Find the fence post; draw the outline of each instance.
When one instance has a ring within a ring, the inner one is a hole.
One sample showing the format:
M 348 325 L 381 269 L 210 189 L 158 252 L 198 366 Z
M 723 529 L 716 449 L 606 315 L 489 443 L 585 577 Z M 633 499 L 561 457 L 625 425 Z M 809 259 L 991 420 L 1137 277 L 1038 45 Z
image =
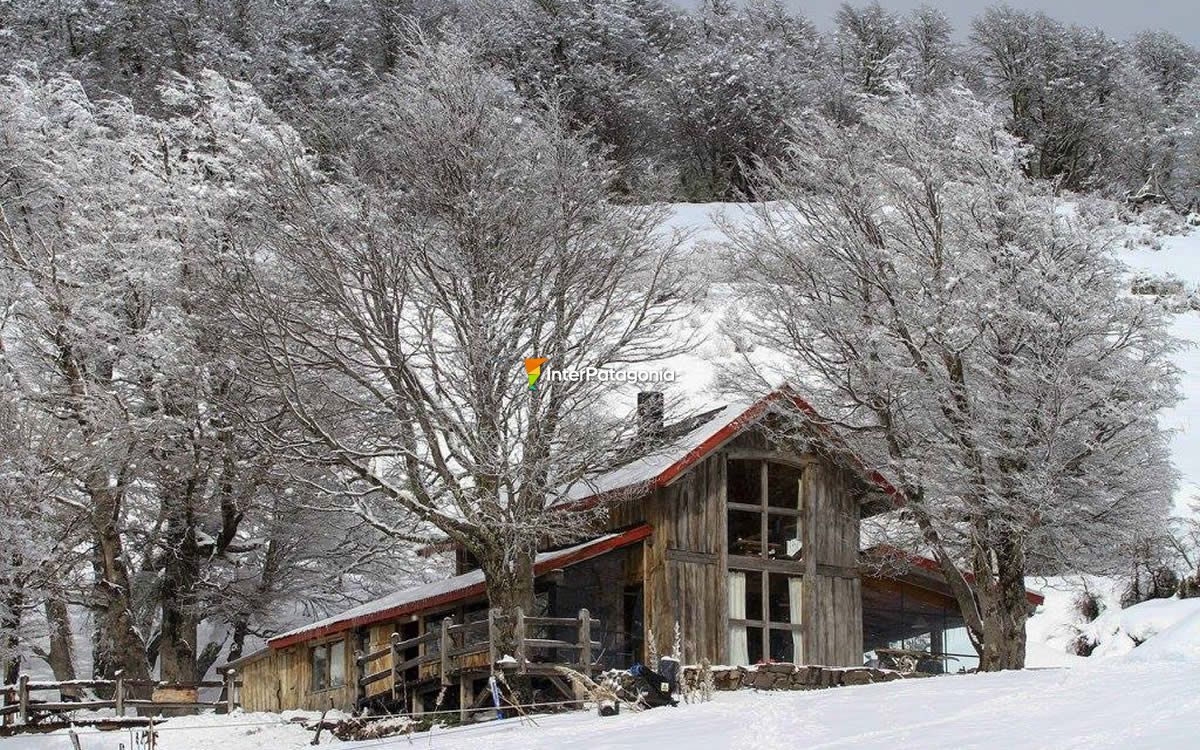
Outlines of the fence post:
M 497 632 L 496 619 L 497 610 L 494 608 L 489 608 L 488 613 L 488 635 L 489 657 L 489 669 L 490 673 L 494 674 L 498 656 L 496 646 L 496 636 Z
M 392 677 L 391 694 L 393 702 L 398 699 L 397 688 L 401 681 L 401 675 L 398 668 L 401 663 L 401 654 L 397 647 L 401 640 L 399 632 L 393 632 L 390 637 L 392 668 Z
M 225 671 L 226 711 L 227 714 L 232 714 L 239 702 L 235 699 L 236 680 L 236 669 L 231 668 Z
M 451 684 L 450 677 L 450 661 L 449 652 L 451 643 L 449 629 L 452 622 L 452 618 L 448 616 L 443 619 L 441 624 L 440 643 L 441 679 L 441 686 L 447 686 Z
M 116 682 L 114 696 L 114 705 L 116 717 L 125 717 L 125 688 L 123 678 L 123 670 L 118 670 L 115 674 Z
M 591 638 L 591 622 L 590 613 L 587 608 L 582 608 L 579 612 L 578 616 L 579 620 L 578 631 L 578 642 L 580 646 L 580 660 L 584 674 L 590 676 L 592 663 Z
M 29 676 L 25 674 L 21 674 L 18 678 L 18 698 L 19 708 L 18 717 L 21 724 L 29 724 L 29 687 L 28 689 Z
M 526 634 L 525 617 L 522 607 L 516 607 L 516 621 L 514 631 L 514 635 L 516 642 L 516 651 L 515 658 L 517 659 L 519 672 L 524 675 L 528 670 L 525 638 Z

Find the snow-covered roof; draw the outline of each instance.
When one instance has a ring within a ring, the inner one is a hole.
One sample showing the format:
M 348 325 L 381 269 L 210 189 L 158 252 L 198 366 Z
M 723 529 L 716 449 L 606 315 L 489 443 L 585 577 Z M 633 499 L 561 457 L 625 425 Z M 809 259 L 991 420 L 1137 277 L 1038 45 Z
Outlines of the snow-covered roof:
M 770 411 L 798 410 L 813 419 L 813 424 L 831 449 L 842 455 L 867 483 L 873 484 L 894 500 L 901 501 L 902 497 L 896 488 L 879 472 L 868 469 L 861 459 L 848 450 L 843 441 L 819 419 L 816 410 L 789 387 L 784 386 L 755 401 L 737 401 L 719 406 L 692 419 L 698 423 L 676 438 L 638 458 L 577 483 L 567 491 L 566 502 L 582 503 L 616 493 L 635 489 L 648 490 L 666 485 Z
M 275 636 L 268 641 L 270 648 L 282 648 L 300 642 L 349 629 L 387 620 L 485 594 L 483 573 L 479 569 L 463 574 L 390 594 L 321 620 Z M 644 539 L 650 534 L 651 528 L 644 524 L 628 530 L 606 534 L 567 548 L 539 553 L 535 561 L 535 575 L 572 565 Z
M 699 424 L 678 437 L 629 462 L 578 482 L 569 489 L 565 498 L 569 501 L 580 501 L 635 487 L 655 484 L 657 479 L 672 467 L 686 460 L 689 454 L 707 443 L 745 414 L 754 405 L 749 402 L 737 402 L 719 406 L 702 415 Z

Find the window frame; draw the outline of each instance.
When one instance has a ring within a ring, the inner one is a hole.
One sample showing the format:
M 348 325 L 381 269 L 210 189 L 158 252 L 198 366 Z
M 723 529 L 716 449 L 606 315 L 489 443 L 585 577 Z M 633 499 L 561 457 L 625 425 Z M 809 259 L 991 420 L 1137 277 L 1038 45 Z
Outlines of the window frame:
M 726 524 L 731 511 L 751 512 L 759 514 L 759 551 L 757 555 L 740 555 L 730 551 L 730 539 L 726 539 L 727 572 L 738 572 L 747 576 L 747 581 L 754 575 L 760 576 L 761 594 L 760 612 L 756 614 L 748 611 L 746 619 L 734 619 L 727 616 L 727 626 L 746 627 L 750 639 L 750 628 L 758 628 L 761 633 L 761 652 L 765 661 L 771 658 L 771 631 L 804 634 L 803 612 L 800 623 L 782 622 L 770 620 L 770 578 L 772 574 L 783 575 L 786 579 L 803 578 L 805 546 L 803 542 L 803 475 L 807 468 L 803 462 L 782 460 L 777 457 L 728 456 L 728 461 L 740 461 L 759 464 L 759 498 L 757 503 L 731 502 L 726 498 Z M 770 515 L 794 517 L 797 521 L 797 535 L 801 542 L 800 552 L 796 559 L 771 557 L 768 536 Z M 769 505 L 770 481 L 769 471 L 772 463 L 800 470 L 797 479 L 797 501 L 796 508 Z M 795 664 L 802 658 L 802 654 L 793 653 L 792 660 Z
M 739 461 L 758 464 L 759 472 L 759 499 L 758 503 L 732 502 L 726 499 L 726 524 L 731 511 L 750 512 L 759 514 L 759 549 L 757 555 L 748 555 L 736 554 L 730 549 L 730 539 L 725 539 L 726 551 L 730 561 L 730 567 L 745 568 L 743 564 L 734 564 L 735 560 L 760 560 L 770 563 L 802 563 L 804 550 L 803 539 L 802 485 L 805 468 L 804 463 L 784 461 L 766 458 L 751 458 L 729 457 L 728 462 Z M 800 554 L 796 559 L 772 557 L 770 553 L 769 529 L 771 515 L 795 518 L 797 525 L 797 535 L 801 542 Z M 769 505 L 769 466 L 773 463 L 800 470 L 797 480 L 797 504 L 796 508 Z
M 311 692 L 315 694 L 343 688 L 348 684 L 345 661 L 347 645 L 345 638 L 337 638 L 317 644 L 311 647 L 309 652 L 310 682 Z M 333 649 L 339 644 L 341 645 L 342 657 L 342 679 L 340 684 L 333 684 Z M 318 686 L 318 671 L 316 667 L 316 656 L 319 651 L 324 654 L 324 668 L 322 674 L 324 686 Z

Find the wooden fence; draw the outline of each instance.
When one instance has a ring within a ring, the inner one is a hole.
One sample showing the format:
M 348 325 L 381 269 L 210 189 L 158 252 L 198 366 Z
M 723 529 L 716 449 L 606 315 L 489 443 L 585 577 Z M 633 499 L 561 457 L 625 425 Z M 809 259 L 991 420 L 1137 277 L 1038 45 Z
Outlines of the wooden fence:
M 119 675 L 113 680 L 83 680 L 48 682 L 34 681 L 22 674 L 15 685 L 0 685 L 0 726 L 29 725 L 81 710 L 113 709 L 118 720 L 124 719 L 127 710 L 132 708 L 144 715 L 163 710 L 178 712 L 199 712 L 210 708 L 220 712 L 231 712 L 238 707 L 237 692 L 241 684 L 236 678 L 236 671 L 230 668 L 222 681 L 204 681 L 192 683 L 168 683 L 150 680 L 128 680 Z M 63 695 L 82 690 L 111 692 L 111 698 L 102 699 L 93 697 L 79 700 L 65 700 Z M 199 690 L 206 689 L 223 689 L 223 699 L 209 702 L 198 700 Z M 34 695 L 40 692 L 58 692 L 58 700 L 43 700 Z M 148 694 L 149 698 L 135 697 Z
M 356 653 L 358 698 L 366 699 L 367 687 L 382 680 L 390 680 L 393 699 L 406 682 L 404 673 L 416 667 L 422 679 L 439 678 L 441 685 L 463 684 L 471 673 L 485 674 L 497 667 L 525 674 L 555 674 L 554 665 L 566 665 L 590 675 L 594 666 L 593 656 L 602 645 L 592 639 L 592 630 L 601 623 L 591 617 L 587 609 L 581 609 L 576 617 L 527 617 L 519 607 L 514 618 L 515 652 L 512 663 L 502 663 L 497 648 L 498 629 L 507 617 L 498 610 L 489 610 L 487 619 L 473 622 L 454 623 L 452 616 L 444 618 L 439 628 L 405 640 L 397 632 L 391 635 L 390 644 L 376 651 Z M 571 639 L 530 636 L 543 630 L 549 631 L 571 629 Z M 391 655 L 391 666 L 368 674 L 368 664 Z M 419 655 L 404 659 L 405 652 L 417 648 Z M 568 652 L 571 656 L 564 660 L 559 657 L 559 652 Z

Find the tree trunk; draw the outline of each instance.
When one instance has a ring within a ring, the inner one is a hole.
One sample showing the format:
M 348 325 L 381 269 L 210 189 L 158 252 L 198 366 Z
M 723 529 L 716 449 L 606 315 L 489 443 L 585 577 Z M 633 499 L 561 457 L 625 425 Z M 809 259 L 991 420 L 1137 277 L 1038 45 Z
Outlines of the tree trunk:
M 93 501 L 94 569 L 98 636 L 94 661 L 102 670 L 98 677 L 113 678 L 117 670 L 122 670 L 126 679 L 148 680 L 151 675 L 145 654 L 145 643 L 135 628 L 131 604 L 131 584 L 123 553 L 119 522 L 121 500 L 120 493 L 107 489 L 108 477 L 103 475 L 94 479 L 90 495 Z
M 1025 623 L 1032 608 L 1027 598 L 1024 577 L 1025 557 L 1022 542 L 1006 536 L 990 550 L 978 550 L 975 559 L 975 571 L 982 626 L 979 641 L 980 671 L 995 671 L 1024 668 L 1026 641 Z
M 495 649 L 499 656 L 517 656 L 516 614 L 519 607 L 526 615 L 534 614 L 535 599 L 534 590 L 534 551 L 515 544 L 507 548 L 490 549 L 481 556 L 477 554 L 484 575 L 490 608 L 498 610 L 502 617 L 497 624 Z M 530 693 L 528 680 L 518 675 L 509 678 L 511 687 L 521 702 L 528 702 Z
M 48 627 L 49 645 L 47 660 L 56 681 L 74 681 L 77 677 L 75 665 L 75 652 L 68 608 L 65 601 L 61 597 L 53 596 L 46 600 L 44 608 Z M 83 698 L 83 691 L 78 686 L 67 686 L 60 690 L 62 697 L 78 700 Z
M 168 682 L 189 683 L 197 680 L 202 676 L 197 674 L 197 645 L 199 620 L 194 595 L 200 573 L 200 560 L 190 499 L 190 488 L 185 488 L 174 497 L 165 501 L 179 505 L 171 511 L 166 536 L 167 552 L 160 591 L 162 621 L 159 651 L 160 679 Z
M 247 616 L 242 615 L 237 618 L 234 624 L 232 633 L 231 644 L 226 659 L 227 663 L 239 659 L 243 655 L 244 649 L 245 639 L 248 634 L 249 629 Z
M 0 617 L 0 638 L 4 639 L 0 647 L 0 673 L 0 680 L 4 684 L 15 684 L 18 679 L 20 668 L 19 645 L 20 614 L 24 601 L 24 591 L 20 580 L 12 580 L 7 582 L 10 586 L 3 605 L 3 617 Z
M 1008 536 L 1003 537 L 999 544 L 988 544 L 985 540 L 992 534 L 986 521 L 977 521 L 972 566 L 974 585 L 970 584 L 943 545 L 940 537 L 927 516 L 917 507 L 913 512 L 925 540 L 933 549 L 963 615 L 970 639 L 980 658 L 979 671 L 997 671 L 1024 668 L 1026 638 L 1025 623 L 1032 609 L 1027 599 L 1024 578 L 1025 557 L 1022 543 Z

